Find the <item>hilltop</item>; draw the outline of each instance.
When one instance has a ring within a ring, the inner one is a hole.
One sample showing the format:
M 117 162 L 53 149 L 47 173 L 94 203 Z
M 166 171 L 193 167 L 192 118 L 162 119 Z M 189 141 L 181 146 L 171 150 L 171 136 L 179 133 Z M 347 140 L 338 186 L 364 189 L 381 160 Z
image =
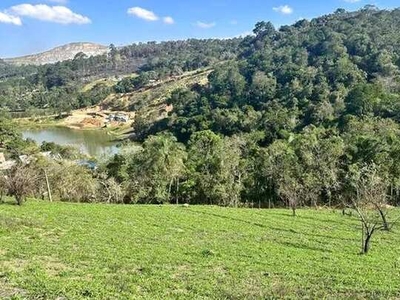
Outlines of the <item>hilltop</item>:
M 78 43 L 71 43 L 57 47 L 53 49 L 41 53 L 24 56 L 20 57 L 10 58 L 4 59 L 5 62 L 16 65 L 38 65 L 51 64 L 68 60 L 72 59 L 79 53 L 84 53 L 87 57 L 100 55 L 104 54 L 108 52 L 108 47 L 100 44 L 85 42 Z

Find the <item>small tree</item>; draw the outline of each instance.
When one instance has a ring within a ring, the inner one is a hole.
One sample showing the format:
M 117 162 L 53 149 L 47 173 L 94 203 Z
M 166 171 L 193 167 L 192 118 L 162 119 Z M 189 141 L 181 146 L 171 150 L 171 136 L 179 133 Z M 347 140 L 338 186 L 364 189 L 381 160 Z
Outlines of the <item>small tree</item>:
M 17 203 L 17 205 L 22 205 L 25 198 L 29 195 L 33 194 L 35 189 L 38 178 L 37 172 L 28 166 L 18 165 L 5 173 L 5 176 L 0 177 L 1 184 L 10 195 L 14 196 Z
M 323 199 L 325 204 L 327 202 L 331 207 L 331 193 L 337 189 L 339 185 L 339 170 L 340 158 L 343 154 L 344 144 L 341 138 L 330 131 L 312 126 L 308 126 L 301 135 L 296 135 L 294 142 L 294 146 L 297 156 L 302 167 L 302 181 L 304 188 L 304 195 L 309 204 L 317 207 L 319 200 Z
M 293 217 L 297 216 L 296 215 L 297 206 L 299 205 L 300 200 L 300 196 L 302 193 L 302 189 L 303 187 L 299 181 L 296 177 L 287 176 L 283 176 L 280 181 L 278 192 L 287 202 L 292 212 Z
M 124 187 L 123 185 L 119 183 L 113 178 L 107 178 L 103 175 L 104 176 L 98 176 L 98 180 L 100 185 L 100 187 L 97 191 L 96 196 L 97 201 L 99 201 L 109 203 L 123 203 L 125 194 Z
M 92 202 L 96 201 L 95 197 L 98 183 L 89 169 L 82 166 L 79 166 L 72 162 L 66 161 L 56 166 L 58 167 L 54 170 L 54 166 L 48 170 L 50 182 L 52 187 L 54 196 L 63 201 L 76 202 Z
M 0 203 L 4 202 L 3 201 L 3 197 L 7 194 L 7 188 L 5 175 L 3 175 L 0 171 Z
M 360 253 L 367 254 L 370 248 L 371 238 L 376 231 L 382 229 L 389 230 L 388 213 L 386 209 L 387 201 L 388 181 L 383 175 L 379 173 L 379 168 L 373 163 L 360 168 L 356 166 L 351 166 L 350 171 L 350 177 L 351 185 L 354 189 L 355 194 L 350 200 L 351 207 L 356 211 L 362 225 L 362 249 Z

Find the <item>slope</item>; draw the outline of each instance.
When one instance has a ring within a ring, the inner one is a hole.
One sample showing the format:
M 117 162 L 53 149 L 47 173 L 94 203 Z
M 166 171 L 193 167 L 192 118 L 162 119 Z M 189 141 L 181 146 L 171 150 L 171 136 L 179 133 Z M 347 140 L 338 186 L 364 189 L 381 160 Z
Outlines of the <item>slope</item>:
M 116 206 L 112 205 L 49 203 L 32 201 L 23 207 L 1 204 L 0 229 L 0 271 L 0 297 L 6 298 L 12 295 L 29 298 L 108 299 L 113 298 L 138 299 L 231 299 L 302 298 L 361 299 L 370 298 L 379 299 L 398 298 L 400 236 L 397 231 L 390 234 L 380 234 L 374 242 L 370 256 L 360 256 L 357 251 L 359 246 L 358 224 L 356 220 L 332 211 L 301 210 L 298 218 L 293 219 L 288 211 L 282 210 L 234 209 L 196 206 L 188 208 L 169 206 Z

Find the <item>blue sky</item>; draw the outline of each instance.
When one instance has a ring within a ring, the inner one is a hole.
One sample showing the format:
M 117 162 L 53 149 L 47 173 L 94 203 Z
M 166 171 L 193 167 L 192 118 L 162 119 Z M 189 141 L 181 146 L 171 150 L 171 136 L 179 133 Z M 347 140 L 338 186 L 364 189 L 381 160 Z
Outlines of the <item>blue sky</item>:
M 364 0 L 203 0 L 199 1 L 191 0 L 20 0 L 0 0 L 0 57 L 11 57 L 43 51 L 62 44 L 79 41 L 95 42 L 107 45 L 111 43 L 118 45 L 130 44 L 136 42 L 170 40 L 190 38 L 222 38 L 236 36 L 251 31 L 255 23 L 262 20 L 272 21 L 277 27 L 284 24 L 290 24 L 301 18 L 311 18 L 324 14 L 332 12 L 340 7 L 350 10 L 355 10 L 367 4 L 374 4 L 381 8 L 392 8 L 400 6 L 399 0 L 380 0 L 376 1 Z

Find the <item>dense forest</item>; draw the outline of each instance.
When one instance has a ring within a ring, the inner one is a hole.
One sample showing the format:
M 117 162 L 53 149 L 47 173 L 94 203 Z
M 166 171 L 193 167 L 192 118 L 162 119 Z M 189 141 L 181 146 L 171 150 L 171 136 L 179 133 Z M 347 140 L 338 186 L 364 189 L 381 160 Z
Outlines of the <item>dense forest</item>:
M 246 204 L 268 206 L 287 203 L 294 207 L 298 205 L 340 205 L 362 193 L 360 184 L 379 185 L 381 200 L 395 205 L 399 202 L 400 175 L 399 162 L 400 133 L 399 129 L 400 71 L 400 37 L 396 29 L 400 23 L 400 10 L 379 10 L 372 5 L 356 12 L 347 12 L 341 9 L 332 14 L 309 21 L 303 19 L 291 26 L 283 26 L 277 31 L 271 23 L 261 22 L 256 25 L 253 36 L 249 36 L 241 42 L 238 59 L 217 67 L 209 77 L 209 84 L 175 91 L 168 101 L 174 108 L 167 118 L 154 122 L 142 120 L 134 125 L 137 139 L 144 141 L 144 150 L 134 157 L 116 157 L 110 174 L 122 183 L 128 181 L 135 202 L 169 202 L 177 196 L 189 202 L 228 205 Z
M 144 72 L 180 72 L 210 65 L 213 60 L 226 62 L 215 65 L 206 85 L 195 84 L 191 87 L 174 91 L 168 101 L 174 108 L 166 118 L 156 121 L 137 118 L 134 125 L 135 139 L 143 143 L 141 148 L 126 149 L 103 164 L 89 177 L 87 172 L 74 172 L 75 179 L 84 173 L 85 179 L 59 193 L 59 197 L 64 200 L 136 203 L 190 203 L 232 206 L 274 207 L 288 205 L 295 211 L 297 206 L 355 206 L 357 201 L 365 201 L 381 209 L 385 205 L 398 205 L 400 200 L 400 39 L 398 32 L 400 24 L 400 10 L 380 10 L 371 5 L 355 12 L 347 12 L 341 9 L 332 14 L 277 29 L 269 22 L 257 23 L 253 35 L 240 40 L 175 42 L 127 47 L 110 56 L 75 60 L 51 66 L 16 68 L 4 66 L 9 77 L 2 84 L 15 83 L 12 90 L 25 88 L 33 77 L 36 81 L 29 84 L 66 91 L 63 83 L 53 76 L 61 70 L 79 69 L 84 77 L 103 68 L 118 70 L 118 61 L 130 57 L 146 57 L 147 63 L 139 67 Z M 49 175 L 55 186 L 61 186 L 57 180 L 62 180 L 51 172 L 58 168 L 52 166 Z M 3 89 L 1 105 L 12 107 L 4 99 L 8 97 Z M 119 82 L 113 88 L 130 88 Z M 103 191 L 103 197 L 95 197 L 99 190 Z M 38 92 L 30 101 L 44 95 Z M 13 149 L 2 139 L 3 147 Z M 90 63 L 106 58 L 105 63 Z M 22 108 L 23 100 L 15 105 Z M 8 139 L 8 143 L 15 143 L 15 139 Z

